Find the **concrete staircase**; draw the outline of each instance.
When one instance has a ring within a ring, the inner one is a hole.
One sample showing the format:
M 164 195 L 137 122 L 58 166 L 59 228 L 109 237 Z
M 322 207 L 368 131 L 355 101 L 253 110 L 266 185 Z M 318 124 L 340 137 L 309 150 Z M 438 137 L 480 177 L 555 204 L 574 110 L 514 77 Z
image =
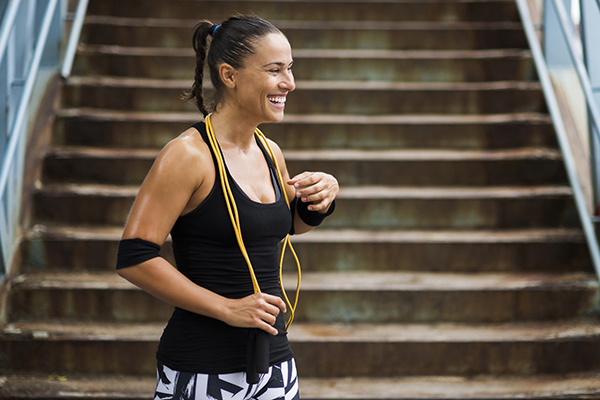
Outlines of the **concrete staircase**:
M 28 232 L 22 255 L 24 261 L 10 298 L 9 321 L 0 334 L 0 398 L 41 399 L 149 399 L 155 386 L 155 348 L 171 308 L 120 279 L 113 270 L 121 229 L 138 187 L 161 146 L 200 118 L 193 105 L 178 100 L 194 75 L 190 32 L 197 19 L 222 20 L 235 11 L 253 12 L 276 23 L 288 36 L 294 50 L 297 90 L 289 96 L 284 123 L 262 127 L 284 149 L 291 175 L 307 169 L 332 172 L 342 186 L 337 211 L 319 230 L 293 239 L 304 269 L 300 308 L 289 336 L 297 358 L 303 399 L 600 399 L 600 325 L 595 313 L 599 293 L 550 121 L 513 0 L 287 1 L 91 0 L 73 75 L 65 85 L 54 131 L 52 150 L 45 157 L 43 175 L 34 199 L 35 226 Z M 171 259 L 168 242 L 162 250 Z

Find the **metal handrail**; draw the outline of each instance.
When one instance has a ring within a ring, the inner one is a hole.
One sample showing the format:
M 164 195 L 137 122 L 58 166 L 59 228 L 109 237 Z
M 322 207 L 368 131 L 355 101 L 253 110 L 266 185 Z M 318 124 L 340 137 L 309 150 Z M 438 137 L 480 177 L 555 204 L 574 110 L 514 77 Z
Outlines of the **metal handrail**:
M 17 155 L 17 149 L 25 135 L 24 125 L 26 121 L 27 109 L 35 83 L 54 15 L 58 10 L 58 0 L 49 0 L 38 36 L 21 96 L 12 126 L 8 127 L 10 133 L 9 138 L 0 169 L 0 223 L 3 229 L 0 235 L 2 258 L 0 262 L 4 267 L 0 273 L 4 274 L 9 267 L 14 247 L 13 238 L 6 236 L 12 236 L 14 222 L 6 221 L 7 214 L 4 210 L 4 201 L 2 200 L 7 193 L 7 187 L 12 167 Z M 8 22 L 4 27 L 0 41 L 0 62 L 6 50 L 9 36 L 14 25 L 15 17 L 21 0 L 14 0 L 11 4 L 11 9 L 7 11 Z
M 2 30 L 0 33 L 0 62 L 2 62 L 8 42 L 10 34 L 16 18 L 17 13 L 21 0 L 16 0 L 8 3 L 4 19 L 2 22 Z
M 70 76 L 75 55 L 87 9 L 89 0 L 79 0 L 69 39 L 61 71 L 61 76 L 66 79 Z
M 600 279 L 600 250 L 592 221 L 588 213 L 585 198 L 578 178 L 574 159 L 556 97 L 550 78 L 547 65 L 531 18 L 526 0 L 516 0 L 518 8 L 540 81 L 546 101 L 556 132 L 559 145 L 561 149 L 568 178 L 571 185 L 576 206 L 595 270 Z M 563 32 L 567 38 L 566 29 L 566 19 L 560 22 Z M 573 59 L 578 59 L 573 52 L 572 45 L 567 39 Z M 562 6 L 563 17 L 567 16 Z M 553 0 L 559 7 L 558 1 Z M 588 74 L 584 74 L 586 79 Z

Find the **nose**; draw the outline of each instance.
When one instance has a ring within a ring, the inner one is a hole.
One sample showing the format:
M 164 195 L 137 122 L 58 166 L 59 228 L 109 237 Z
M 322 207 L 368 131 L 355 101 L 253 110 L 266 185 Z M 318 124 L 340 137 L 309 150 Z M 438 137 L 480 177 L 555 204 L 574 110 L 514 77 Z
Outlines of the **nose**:
M 291 70 L 288 70 L 284 72 L 284 76 L 282 80 L 279 85 L 280 87 L 281 88 L 291 92 L 295 89 L 295 82 L 293 74 Z

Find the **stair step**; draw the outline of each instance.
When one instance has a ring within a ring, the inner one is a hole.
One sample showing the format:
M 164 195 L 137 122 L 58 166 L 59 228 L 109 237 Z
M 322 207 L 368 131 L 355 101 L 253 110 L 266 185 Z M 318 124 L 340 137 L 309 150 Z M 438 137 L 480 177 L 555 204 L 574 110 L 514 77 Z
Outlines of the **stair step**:
M 302 282 L 302 300 L 294 318 L 298 321 L 323 322 L 370 322 L 375 323 L 447 321 L 452 322 L 494 322 L 570 318 L 591 310 L 598 291 L 598 284 L 592 274 L 584 273 L 557 274 L 539 273 L 479 273 L 367 272 L 347 272 L 304 273 Z M 172 307 L 138 289 L 113 272 L 101 273 L 88 273 L 41 272 L 16 276 L 11 294 L 11 321 L 56 318 L 93 319 L 97 321 L 154 321 L 167 320 L 172 312 Z M 296 280 L 294 276 L 286 275 L 284 281 L 288 290 L 293 290 Z
M 280 1 L 229 1 L 209 2 L 185 1 L 170 2 L 139 0 L 126 1 L 111 0 L 91 3 L 88 9 L 88 15 L 102 15 L 143 18 L 168 18 L 183 19 L 195 16 L 218 23 L 227 18 L 234 12 L 253 13 L 269 20 L 355 21 L 436 21 L 444 22 L 467 21 L 515 21 L 520 19 L 514 2 L 504 0 L 488 1 L 449 2 L 445 1 L 429 1 L 425 3 L 409 1 L 358 1 L 342 2 L 335 0 L 318 1 L 318 7 L 314 1 L 287 1 L 283 7 Z
M 498 376 L 507 375 L 564 374 L 598 370 L 600 366 L 600 329 L 597 321 L 561 321 L 470 325 L 441 323 L 433 324 L 293 324 L 290 330 L 290 341 L 294 350 L 300 377 L 338 378 L 343 377 L 379 378 L 404 376 L 409 377 L 428 375 L 472 376 L 487 374 Z M 165 323 L 142 324 L 93 323 L 60 321 L 11 323 L 4 327 L 0 336 L 0 352 L 6 360 L 0 368 L 4 374 L 10 367 L 10 373 L 37 373 L 65 375 L 71 373 L 113 373 L 143 375 L 155 377 L 155 349 Z M 44 357 L 22 357 L 23 354 L 44 354 Z M 69 362 L 63 362 L 71 354 L 80 356 L 69 357 Z
M 568 318 L 576 315 L 570 307 L 574 305 L 577 310 L 591 309 L 593 302 L 593 297 L 597 292 L 597 283 L 591 274 L 477 274 L 402 272 L 345 272 L 341 273 L 318 273 L 304 274 L 302 281 L 301 305 L 296 312 L 295 320 L 326 323 L 335 322 L 349 323 L 354 322 L 391 323 L 398 322 L 496 322 Z M 294 282 L 293 277 L 283 277 L 286 282 Z M 561 299 L 562 290 L 566 290 L 570 293 Z
M 457 185 L 461 186 L 484 185 L 550 185 L 566 183 L 566 178 L 560 152 L 554 149 L 534 148 L 500 150 L 433 150 L 411 149 L 387 150 L 328 150 L 284 151 L 287 167 L 291 176 L 306 170 L 326 171 L 336 176 L 341 186 L 374 185 L 419 186 L 423 185 L 436 186 Z M 158 154 L 158 150 L 69 147 L 55 147 L 49 152 L 44 161 L 43 182 L 54 183 L 68 182 L 140 185 Z M 122 174 L 113 174 L 113 169 L 120 170 Z
M 354 399 L 375 400 L 385 399 L 412 400 L 433 399 L 456 400 L 468 399 L 479 400 L 505 400 L 522 399 L 527 400 L 558 399 L 599 399 L 600 378 L 597 373 L 580 373 L 561 375 L 544 375 L 532 377 L 512 376 L 493 377 L 485 376 L 468 377 L 460 376 L 426 376 L 383 378 L 308 378 L 300 377 L 301 399 L 308 400 Z M 135 400 L 150 399 L 154 392 L 157 378 L 132 375 L 109 375 L 105 376 L 93 375 L 69 374 L 61 381 L 59 376 L 51 376 L 13 375 L 4 377 L 3 383 L 0 387 L 0 398 L 24 398 L 29 395 L 32 387 L 38 388 L 41 394 L 34 398 L 70 399 L 77 400 L 118 398 Z
M 472 82 L 393 82 L 375 81 L 367 82 L 334 80 L 336 81 L 296 81 L 296 90 L 311 90 L 321 89 L 330 90 L 380 90 L 399 91 L 403 90 L 418 91 L 458 91 L 481 90 L 497 90 L 514 89 L 541 90 L 541 85 L 537 82 L 508 81 Z M 91 87 L 104 86 L 118 88 L 125 88 L 142 89 L 146 88 L 157 89 L 177 89 L 182 90 L 189 89 L 190 81 L 188 80 L 147 78 L 133 77 L 103 76 L 72 76 L 67 79 L 67 84 L 72 87 L 83 86 Z M 204 84 L 206 88 L 212 88 L 212 84 L 208 80 Z
M 399 231 L 368 231 L 319 229 L 297 237 L 292 237 L 292 241 L 302 263 L 304 271 L 352 271 L 356 270 L 377 271 L 382 270 L 436 272 L 460 272 L 527 271 L 542 270 L 550 272 L 591 271 L 587 250 L 580 231 L 560 229 L 534 230 L 420 231 L 413 230 Z M 292 268 L 293 262 L 289 256 L 287 268 Z
M 482 116 L 476 115 L 410 115 L 388 116 L 294 115 L 287 113 L 283 121 L 277 124 L 264 124 L 260 129 L 286 150 L 299 150 L 319 148 L 344 148 L 368 150 L 396 148 L 493 149 L 521 147 L 556 147 L 556 137 L 548 116 L 536 113 L 499 114 Z M 53 140 L 58 146 L 94 146 L 124 148 L 160 148 L 202 118 L 197 112 L 176 113 L 154 112 L 125 112 L 121 110 L 110 110 L 73 108 L 58 110 Z
M 560 272 L 592 271 L 586 244 L 580 230 L 568 229 L 445 231 L 414 231 L 332 230 L 324 227 L 306 234 L 291 238 L 302 264 L 303 271 L 383 271 L 388 270 L 434 272 L 462 272 L 537 271 Z M 117 245 L 122 233 L 122 227 L 45 226 L 38 224 L 31 229 L 22 247 L 24 264 L 22 270 L 30 272 L 51 269 L 66 271 L 113 271 L 116 263 Z M 173 263 L 170 241 L 166 241 L 161 251 L 164 257 Z M 286 259 L 286 269 L 293 271 L 292 259 L 290 255 Z M 96 255 L 90 259 L 89 254 Z
M 515 373 L 525 375 L 549 373 L 565 373 L 579 371 L 582 365 L 585 370 L 597 370 L 597 362 L 587 358 L 599 355 L 597 323 L 574 325 L 570 322 L 563 321 L 555 323 L 516 323 L 492 325 L 422 324 L 397 325 L 393 324 L 375 325 L 360 324 L 330 325 L 297 324 L 293 326 L 290 335 L 299 369 L 305 376 L 332 377 L 389 377 L 424 375 L 468 375 L 489 374 L 495 376 Z M 577 361 L 569 358 L 575 356 Z
M 10 375 L 2 377 L 0 383 L 0 398 L 7 399 L 55 400 L 62 399 L 76 400 L 107 399 L 148 400 L 152 398 L 156 385 L 156 378 L 131 375 L 127 376 L 121 375 L 69 374 L 65 376 L 57 375 L 36 375 L 24 373 L 23 375 Z
M 520 23 L 504 21 L 498 22 L 425 22 L 403 21 L 396 22 L 376 21 L 284 21 L 272 21 L 287 37 L 293 48 L 372 49 L 398 50 L 405 49 L 468 49 L 503 48 L 523 48 L 528 45 Z M 141 47 L 189 47 L 192 30 L 198 20 L 191 19 L 135 18 L 91 15 L 86 17 L 81 38 L 82 42 L 88 44 L 102 44 Z
M 20 246 L 22 263 L 9 283 L 5 323 L 0 329 L 0 398 L 149 399 L 155 386 L 155 350 L 173 308 L 120 278 L 113 268 L 122 227 L 143 178 L 162 147 L 202 117 L 192 104 L 179 101 L 181 92 L 190 87 L 194 75 L 190 33 L 198 19 L 219 23 L 234 12 L 252 13 L 272 21 L 286 33 L 293 47 L 297 88 L 290 96 L 284 122 L 260 127 L 284 149 L 291 176 L 304 170 L 322 170 L 336 175 L 342 188 L 336 213 L 317 230 L 292 239 L 304 267 L 300 304 L 289 337 L 298 362 L 302 399 L 530 399 L 575 398 L 600 399 L 600 289 L 573 206 L 572 195 L 514 0 L 219 0 L 95 0 L 90 2 L 72 77 L 65 82 L 51 146 L 33 196 L 32 226 Z M 285 287 L 292 292 L 297 280 L 291 255 L 283 266 Z M 174 262 L 169 238 L 161 251 L 169 261 Z
M 600 378 L 597 373 L 585 373 L 587 374 L 545 375 L 532 377 L 512 376 L 495 377 L 487 376 L 466 377 L 462 376 L 432 376 L 381 378 L 340 378 L 334 379 L 300 378 L 301 392 L 302 399 L 326 400 L 335 399 L 353 399 L 357 398 L 373 400 L 386 399 L 418 400 L 429 399 L 459 400 L 468 399 L 488 400 L 513 399 L 578 399 L 599 399 Z
M 294 92 L 289 94 L 289 98 L 286 104 L 286 112 L 298 114 L 324 113 L 337 114 L 381 115 L 394 114 L 482 114 L 534 112 L 542 112 L 546 109 L 543 95 L 539 83 L 516 82 L 470 83 L 419 83 L 353 82 L 307 82 L 299 81 Z M 193 111 L 197 108 L 193 102 L 183 102 L 180 95 L 190 87 L 190 82 L 104 77 L 95 78 L 73 77 L 65 87 L 62 99 L 64 108 L 93 108 L 140 111 Z
M 530 187 L 439 188 L 423 187 L 369 187 L 341 187 L 337 202 L 336 213 L 326 221 L 328 228 L 365 229 L 492 229 L 549 227 L 568 224 L 577 225 L 577 221 L 570 221 L 569 212 L 573 208 L 572 191 L 568 186 Z M 34 197 L 34 217 L 42 223 L 54 223 L 58 222 L 78 224 L 124 225 L 138 190 L 137 186 L 50 184 L 37 191 Z
M 295 49 L 293 53 L 295 64 L 294 75 L 297 80 L 388 81 L 460 82 L 534 80 L 535 74 L 530 51 L 517 49 L 441 51 L 419 50 L 404 51 L 380 50 L 319 50 Z M 80 44 L 73 68 L 73 75 L 88 75 L 137 77 L 141 76 L 158 79 L 187 79 L 192 81 L 194 74 L 192 61 L 194 56 L 193 49 L 132 47 Z

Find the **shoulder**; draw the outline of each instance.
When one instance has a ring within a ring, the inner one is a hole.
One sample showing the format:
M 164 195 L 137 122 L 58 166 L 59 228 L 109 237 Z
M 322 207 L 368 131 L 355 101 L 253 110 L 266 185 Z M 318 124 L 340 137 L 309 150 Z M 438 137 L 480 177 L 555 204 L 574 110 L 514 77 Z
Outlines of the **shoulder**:
M 194 182 L 197 186 L 202 182 L 207 170 L 211 170 L 213 165 L 212 156 L 210 150 L 195 128 L 190 128 L 165 145 L 158 155 L 152 168 L 152 172 L 168 179 L 172 179 L 176 177 L 183 177 L 189 182 Z
M 157 157 L 158 160 L 164 163 L 171 163 L 177 165 L 196 164 L 208 161 L 212 162 L 212 158 L 210 150 L 207 145 L 195 129 L 190 128 L 177 137 L 166 144 Z

